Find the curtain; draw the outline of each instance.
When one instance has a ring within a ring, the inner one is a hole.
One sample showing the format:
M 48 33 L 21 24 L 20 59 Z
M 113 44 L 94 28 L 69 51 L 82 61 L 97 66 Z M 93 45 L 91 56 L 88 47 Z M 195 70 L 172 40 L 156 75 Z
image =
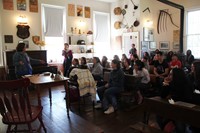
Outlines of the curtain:
M 108 16 L 100 14 L 96 14 L 95 17 L 95 22 L 96 34 L 94 38 L 95 41 L 98 42 L 108 42 L 109 38 L 108 39 L 109 35 L 108 36 L 109 32 L 108 26 L 109 28 L 108 19 L 109 19 Z
M 44 7 L 44 16 L 45 20 L 44 25 L 44 32 L 45 36 L 62 37 L 64 32 L 63 27 L 63 23 L 64 9 L 49 7 Z

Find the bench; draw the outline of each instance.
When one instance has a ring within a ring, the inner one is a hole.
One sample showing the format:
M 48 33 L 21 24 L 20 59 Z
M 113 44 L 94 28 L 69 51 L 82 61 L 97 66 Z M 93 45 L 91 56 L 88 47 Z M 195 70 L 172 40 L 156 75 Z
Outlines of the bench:
M 159 129 L 152 127 L 149 126 L 141 122 L 138 122 L 132 125 L 130 125 L 130 128 L 132 128 L 136 130 L 141 132 L 142 133 L 164 133 L 166 132 L 162 131 Z

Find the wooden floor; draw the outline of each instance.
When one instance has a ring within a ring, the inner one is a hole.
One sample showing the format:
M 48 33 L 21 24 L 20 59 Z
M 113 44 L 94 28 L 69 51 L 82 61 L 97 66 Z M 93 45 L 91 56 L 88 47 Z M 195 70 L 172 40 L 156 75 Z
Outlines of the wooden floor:
M 101 129 L 106 133 L 137 133 L 137 131 L 135 131 L 128 126 L 138 121 L 142 121 L 142 113 L 140 110 L 140 106 L 132 105 L 129 109 L 125 108 L 124 109 L 120 109 L 115 113 L 109 115 L 105 115 L 102 110 L 93 110 L 91 105 L 90 102 L 86 102 L 86 105 L 81 107 L 81 113 L 79 113 L 78 108 L 76 105 L 72 105 L 72 107 L 70 113 L 70 120 L 67 116 L 66 107 L 64 97 L 65 95 L 63 87 L 55 87 L 57 88 L 52 88 L 52 105 L 51 107 L 49 103 L 48 92 L 47 88 L 42 91 L 41 90 L 42 95 L 43 115 L 43 120 L 46 127 L 48 133 L 90 133 L 92 132 L 88 129 L 94 128 L 97 130 L 91 133 L 96 133 Z M 6 131 L 7 126 L 5 125 L 0 121 L 0 133 L 5 133 Z M 33 89 L 31 92 L 30 90 L 30 95 L 31 99 L 36 96 L 35 95 L 35 91 Z M 33 127 L 39 126 L 38 125 L 38 121 L 37 121 L 33 123 Z M 36 104 L 36 100 L 32 100 L 32 104 Z M 24 129 L 27 126 L 23 126 Z M 43 132 L 42 129 L 41 132 Z

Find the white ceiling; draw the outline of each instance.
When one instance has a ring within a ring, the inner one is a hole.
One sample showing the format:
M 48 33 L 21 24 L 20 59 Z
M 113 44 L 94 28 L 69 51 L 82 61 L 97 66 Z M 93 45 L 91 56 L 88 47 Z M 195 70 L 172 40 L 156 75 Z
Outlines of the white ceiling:
M 119 1 L 120 0 L 97 0 L 95 1 L 100 1 L 104 2 L 111 3 Z

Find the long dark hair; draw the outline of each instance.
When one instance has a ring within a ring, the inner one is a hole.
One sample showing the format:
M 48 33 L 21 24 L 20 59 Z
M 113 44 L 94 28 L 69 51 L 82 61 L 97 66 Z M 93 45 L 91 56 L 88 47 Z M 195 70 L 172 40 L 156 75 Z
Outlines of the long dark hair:
M 119 61 L 116 59 L 112 60 L 112 63 L 115 64 L 116 64 L 118 70 L 119 69 L 121 68 L 120 61 Z
M 138 67 L 138 70 L 141 71 L 142 69 L 142 67 L 143 69 L 145 65 L 144 64 L 141 60 L 136 60 L 135 63 Z
M 25 43 L 18 43 L 18 44 L 16 48 L 17 53 L 18 52 L 22 52 L 25 47 Z
M 87 64 L 86 59 L 85 57 L 81 57 L 81 58 L 83 61 L 84 62 L 83 65 L 86 65 Z

